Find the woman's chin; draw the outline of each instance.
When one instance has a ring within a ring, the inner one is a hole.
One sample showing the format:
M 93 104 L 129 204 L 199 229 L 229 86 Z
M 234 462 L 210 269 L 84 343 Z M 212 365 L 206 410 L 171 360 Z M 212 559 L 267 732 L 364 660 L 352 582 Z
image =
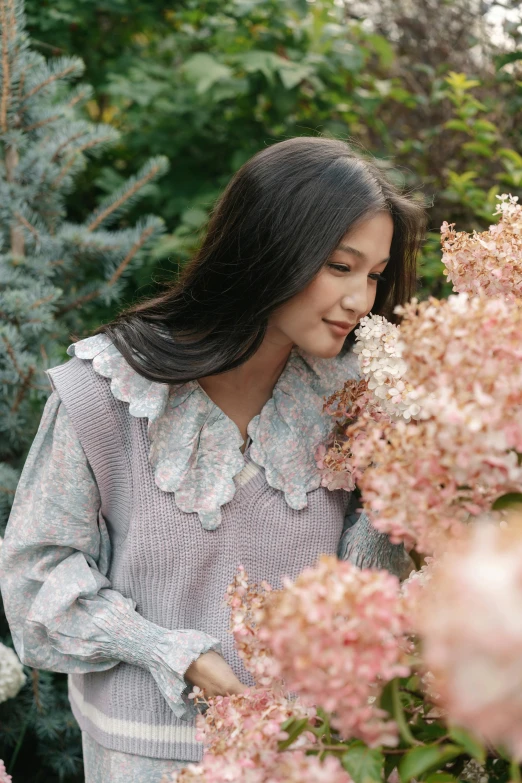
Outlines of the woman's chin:
M 300 348 L 308 353 L 318 358 L 331 359 L 338 355 L 342 349 L 346 338 L 337 338 L 327 341 L 310 341 L 309 345 L 300 344 Z

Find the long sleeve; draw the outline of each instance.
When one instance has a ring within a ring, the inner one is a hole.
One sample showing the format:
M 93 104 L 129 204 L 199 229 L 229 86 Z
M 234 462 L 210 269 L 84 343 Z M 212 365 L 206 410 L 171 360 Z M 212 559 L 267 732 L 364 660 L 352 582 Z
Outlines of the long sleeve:
M 391 543 L 387 534 L 381 533 L 373 526 L 365 513 L 357 512 L 358 499 L 356 494 L 354 493 L 345 517 L 345 521 L 342 535 L 337 554 L 339 559 L 348 561 L 361 568 L 379 568 L 387 570 L 401 579 L 406 578 L 415 567 L 414 563 L 404 548 L 403 544 L 395 545 Z
M 0 555 L 0 586 L 14 645 L 22 662 L 32 667 L 68 673 L 81 673 L 108 670 L 122 661 L 149 670 L 176 716 L 189 718 L 194 711 L 183 693 L 188 686 L 183 676 L 190 664 L 203 652 L 220 649 L 219 640 L 196 630 L 169 630 L 148 621 L 135 611 L 136 603 L 112 588 L 107 576 L 110 559 L 110 541 L 100 508 L 100 496 L 92 471 L 58 394 L 55 390 L 47 401 L 37 434 L 32 444 L 17 488 Z

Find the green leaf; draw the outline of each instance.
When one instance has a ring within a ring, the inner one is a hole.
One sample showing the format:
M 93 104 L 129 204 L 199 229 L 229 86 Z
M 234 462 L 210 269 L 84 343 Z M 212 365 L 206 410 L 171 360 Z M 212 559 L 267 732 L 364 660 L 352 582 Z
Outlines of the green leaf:
M 471 128 L 467 123 L 462 120 L 456 119 L 446 121 L 443 126 L 445 129 L 461 131 L 466 133 L 470 133 Z
M 308 725 L 308 718 L 303 718 L 301 719 L 289 719 L 282 724 L 281 729 L 288 733 L 288 738 L 279 742 L 279 750 L 284 750 L 288 748 L 306 728 Z
M 448 732 L 450 737 L 456 742 L 465 748 L 468 754 L 478 761 L 479 764 L 484 765 L 486 758 L 486 751 L 482 743 L 474 736 L 466 730 L 460 727 L 455 726 L 449 728 Z
M 425 783 L 458 783 L 458 778 L 448 773 L 444 772 L 436 772 L 429 775 L 425 778 Z
M 517 51 L 515 52 L 510 52 L 506 54 L 500 56 L 496 58 L 495 57 L 498 71 L 505 66 L 505 65 L 522 59 L 522 51 Z
M 353 746 L 342 756 L 341 761 L 343 766 L 353 779 L 355 783 L 380 783 L 382 776 L 382 771 L 384 763 L 384 756 L 379 750 L 369 748 L 362 743 Z
M 442 766 L 446 763 L 464 752 L 462 747 L 448 744 L 443 746 L 435 745 L 427 745 L 414 748 L 405 754 L 399 765 L 399 775 L 402 783 L 407 783 L 413 778 L 417 778 L 432 769 Z
M 227 79 L 232 77 L 233 73 L 232 69 L 221 63 L 209 54 L 203 53 L 196 53 L 186 60 L 183 66 L 183 70 L 187 79 L 195 85 L 197 94 L 201 94 L 205 92 L 216 83 L 222 80 Z
M 394 48 L 385 37 L 377 34 L 368 34 L 367 39 L 368 43 L 371 44 L 374 50 L 377 54 L 380 60 L 381 65 L 385 68 L 389 68 L 395 60 L 396 54 Z
M 288 61 L 285 61 L 285 64 L 280 67 L 278 71 L 282 82 L 286 89 L 291 89 L 296 86 L 310 75 L 313 71 L 313 69 L 310 65 Z
M 519 153 L 514 150 L 507 148 L 500 148 L 498 151 L 498 155 L 503 158 L 506 158 L 510 160 L 518 166 L 522 166 L 522 157 Z
M 501 496 L 495 500 L 492 506 L 492 510 L 501 510 L 512 507 L 515 507 L 522 504 L 522 493 L 507 493 Z
M 251 50 L 234 57 L 235 62 L 248 73 L 252 73 L 261 72 L 265 77 L 269 83 L 273 83 L 275 74 L 287 65 L 288 61 L 273 52 L 260 50 Z

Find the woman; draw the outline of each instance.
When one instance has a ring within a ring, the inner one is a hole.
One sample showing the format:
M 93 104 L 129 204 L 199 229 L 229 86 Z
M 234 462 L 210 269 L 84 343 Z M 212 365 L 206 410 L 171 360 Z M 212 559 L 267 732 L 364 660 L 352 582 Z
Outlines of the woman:
M 354 500 L 347 491 L 322 488 L 313 453 L 331 430 L 332 420 L 322 409 L 323 399 L 358 374 L 350 339 L 357 322 L 371 310 L 388 315 L 411 295 L 415 282 L 415 259 L 424 229 L 424 210 L 389 183 L 376 166 L 363 160 L 342 141 L 297 137 L 263 149 L 238 171 L 215 208 L 203 246 L 175 284 L 161 296 L 125 310 L 115 321 L 68 348 L 71 360 L 47 372 L 53 387 L 18 486 L 2 552 L 2 592 L 16 650 L 26 665 L 69 673 L 69 698 L 82 732 L 87 783 L 158 782 L 164 773 L 201 759 L 202 747 L 195 737 L 191 687 L 196 684 L 210 695 L 240 692 L 252 682 L 233 648 L 223 596 L 241 562 L 256 582 L 265 579 L 277 588 L 284 574 L 294 578 L 323 553 L 338 553 L 363 565 L 377 565 L 399 572 L 406 553 L 353 514 Z

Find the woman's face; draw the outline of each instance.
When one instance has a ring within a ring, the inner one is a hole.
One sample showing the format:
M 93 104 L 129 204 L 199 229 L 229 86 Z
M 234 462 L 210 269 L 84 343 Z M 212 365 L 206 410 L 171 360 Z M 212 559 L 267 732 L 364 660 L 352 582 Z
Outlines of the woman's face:
M 290 342 L 309 353 L 321 358 L 332 358 L 340 352 L 347 335 L 372 308 L 376 297 L 379 275 L 384 272 L 390 252 L 393 230 L 393 221 L 388 212 L 382 212 L 361 223 L 343 237 L 337 248 L 311 283 L 302 291 L 274 312 L 269 322 L 267 336 L 269 340 L 282 346 Z M 327 321 L 343 322 L 346 326 L 345 330 L 332 327 Z

